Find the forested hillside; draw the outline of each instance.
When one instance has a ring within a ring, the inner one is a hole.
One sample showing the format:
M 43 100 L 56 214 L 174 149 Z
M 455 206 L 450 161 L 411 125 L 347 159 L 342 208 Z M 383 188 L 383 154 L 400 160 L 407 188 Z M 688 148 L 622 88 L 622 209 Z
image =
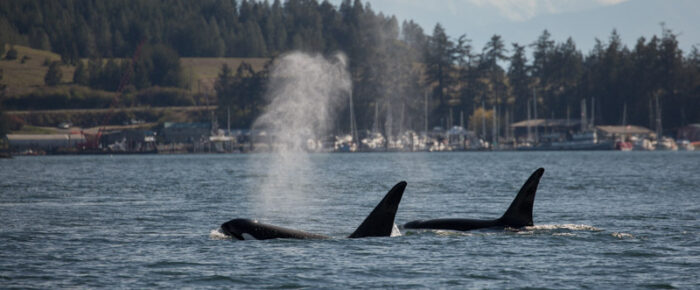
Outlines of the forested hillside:
M 255 57 L 272 58 L 292 50 L 326 54 L 341 51 L 348 55 L 354 88 L 355 111 L 359 128 L 370 129 L 375 126 L 375 111 L 382 129 L 393 132 L 408 128 L 422 131 L 425 100 L 427 96 L 430 127 L 458 124 L 461 111 L 468 117 L 482 104 L 490 109 L 496 106 L 501 125 L 526 118 L 528 100 L 536 96 L 539 117 L 554 118 L 579 117 L 581 100 L 595 98 L 595 118 L 597 124 L 620 124 L 623 107 L 627 106 L 628 123 L 651 127 L 655 99 L 659 97 L 665 128 L 673 129 L 689 123 L 700 122 L 700 54 L 696 46 L 692 51 L 680 51 L 675 33 L 670 28 L 661 26 L 659 35 L 648 39 L 640 38 L 634 47 L 625 47 L 613 28 L 609 37 L 598 41 L 594 49 L 587 52 L 579 51 L 573 39 L 560 43 L 553 41 L 546 30 L 530 43 L 511 43 L 495 34 L 483 48 L 472 47 L 467 37 L 451 38 L 439 24 L 427 31 L 411 21 L 399 23 L 395 17 L 380 13 L 358 0 L 346 0 L 339 6 L 313 0 L 266 1 L 206 0 L 139 1 L 135 0 L 103 1 L 78 0 L 74 1 L 18 0 L 0 2 L 0 44 L 19 44 L 60 53 L 64 64 L 82 65 L 85 75 L 74 78 L 74 82 L 100 90 L 114 91 L 128 64 L 121 59 L 129 59 L 144 42 L 142 56 L 135 64 L 131 84 L 137 89 L 159 86 L 188 88 L 194 85 L 181 75 L 179 57 Z M 254 70 L 245 63 L 238 67 L 219 68 L 215 87 L 222 119 L 227 108 L 233 109 L 236 127 L 248 127 L 265 104 L 262 97 L 268 75 L 266 69 Z M 337 126 L 339 131 L 348 130 L 348 112 L 343 112 Z

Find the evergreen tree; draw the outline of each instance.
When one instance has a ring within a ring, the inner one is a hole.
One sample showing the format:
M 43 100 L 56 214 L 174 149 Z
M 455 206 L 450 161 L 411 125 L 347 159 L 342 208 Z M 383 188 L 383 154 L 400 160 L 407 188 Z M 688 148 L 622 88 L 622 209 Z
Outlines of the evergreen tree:
M 41 28 L 34 28 L 30 30 L 29 37 L 29 43 L 30 47 L 43 50 L 51 50 L 51 46 L 49 38 L 45 31 Z
M 411 20 L 409 21 L 404 21 L 402 24 L 402 30 L 401 28 L 402 37 L 401 38 L 406 45 L 412 49 L 410 50 L 422 56 L 425 52 L 427 40 L 423 30 L 420 26 Z
M 98 88 L 109 91 L 116 91 L 118 88 L 122 74 L 121 68 L 119 64 L 113 59 L 109 59 L 105 64 L 103 68 L 99 77 L 99 86 Z
M 138 89 L 142 89 L 150 87 L 151 83 L 149 77 L 149 68 L 144 60 L 140 60 L 135 63 L 134 66 L 133 82 L 131 83 Z
M 513 54 L 510 58 L 510 66 L 507 74 L 512 90 L 514 98 L 515 98 L 513 108 L 513 120 L 524 120 L 527 116 L 527 104 L 530 93 L 530 82 L 529 69 L 527 66 L 527 58 L 525 54 L 525 47 L 517 44 L 513 42 L 512 47 Z
M 507 60 L 509 58 L 506 56 L 507 50 L 500 35 L 493 35 L 489 41 L 485 45 L 483 49 L 480 65 L 481 66 L 488 71 L 493 72 L 501 70 L 499 62 Z
M 293 0 L 257 1 L 248 0 L 168 1 L 48 1 L 20 0 L 0 2 L 0 56 L 4 55 L 5 43 L 20 44 L 53 51 L 61 55 L 64 63 L 77 63 L 74 83 L 86 83 L 95 89 L 116 90 L 123 75 L 131 66 L 127 61 L 144 38 L 149 44 L 133 67 L 132 84 L 141 89 L 154 85 L 185 87 L 178 56 L 215 57 L 273 57 L 293 49 L 326 54 L 340 50 L 348 55 L 357 120 L 361 128 L 371 128 L 375 107 L 386 110 L 388 102 L 398 102 L 422 116 L 423 97 L 427 86 L 431 91 L 431 125 L 445 124 L 451 110 L 473 111 L 483 101 L 504 104 L 511 110 L 514 121 L 525 118 L 525 105 L 536 90 L 539 115 L 549 117 L 578 116 L 577 110 L 582 99 L 596 98 L 596 123 L 618 124 L 623 106 L 628 106 L 628 123 L 654 126 L 648 119 L 653 110 L 648 103 L 659 96 L 665 128 L 675 128 L 691 122 L 700 122 L 697 110 L 700 92 L 697 48 L 684 55 L 673 32 L 662 25 L 661 35 L 639 40 L 631 51 L 624 46 L 616 32 L 584 54 L 577 49 L 572 39 L 557 44 L 546 29 L 532 45 L 532 65 L 528 67 L 523 47 L 514 45 L 509 56 L 503 39 L 495 35 L 479 54 L 474 53 L 466 38 L 450 39 L 442 26 L 436 26 L 431 35 L 425 35 L 422 28 L 410 20 L 404 21 L 400 29 L 395 17 L 375 12 L 369 4 L 359 0 L 342 0 L 337 8 L 328 1 Z M 231 73 L 232 85 L 227 86 L 246 93 L 235 102 L 258 102 L 251 106 L 240 107 L 240 120 L 252 120 L 259 105 L 267 73 L 249 71 L 249 66 L 245 65 Z M 18 59 L 17 49 L 10 49 L 5 58 Z M 91 58 L 87 65 L 79 63 L 79 58 Z M 113 59 L 105 65 L 101 58 Z M 386 116 L 391 112 L 382 110 L 381 115 Z M 502 108 L 496 117 L 503 118 Z
M 5 116 L 3 110 L 1 102 L 0 105 L 0 139 L 4 137 L 9 131 L 9 127 L 7 118 Z M 4 72 L 3 69 L 0 69 L 0 101 L 5 95 L 5 91 L 6 85 L 1 83 L 4 76 Z M 4 44 L 0 43 L 0 45 L 4 46 Z
M 429 39 L 427 53 L 425 58 L 426 72 L 426 77 L 428 82 L 432 87 L 432 94 L 434 99 L 437 99 L 437 114 L 433 118 L 433 122 L 442 118 L 444 119 L 448 113 L 447 102 L 450 97 L 450 87 L 454 85 L 453 70 L 455 59 L 455 47 L 453 41 L 450 40 L 442 26 L 438 23 L 435 27 L 432 35 Z
M 73 81 L 75 84 L 88 86 L 89 82 L 89 77 L 87 69 L 83 61 L 79 61 L 75 69 L 73 76 Z
M 1 102 L 0 104 L 0 139 L 4 138 L 6 134 L 10 132 L 9 124 L 9 120 L 4 113 Z M 0 100 L 4 99 L 6 85 L 2 84 L 1 82 L 3 78 L 3 69 L 0 69 Z M 0 43 L 0 45 L 4 45 L 2 44 Z
M 488 88 L 484 93 L 490 104 L 502 104 L 507 97 L 508 91 L 508 85 L 505 76 L 504 70 L 500 67 L 499 62 L 507 60 L 505 45 L 499 35 L 493 35 L 489 42 L 486 43 L 483 49 L 479 62 L 479 73 L 483 82 L 485 83 Z
M 6 86 L 5 84 L 1 83 L 2 80 L 4 76 L 4 70 L 2 69 L 0 69 L 0 98 L 1 100 L 3 96 L 4 97 Z
M 471 40 L 466 38 L 466 35 L 462 35 L 458 40 L 456 45 L 458 69 L 458 78 L 460 90 L 459 93 L 460 106 L 459 108 L 461 112 L 466 113 L 472 112 L 476 107 L 480 105 L 479 101 L 481 97 L 479 92 L 478 77 L 478 70 L 476 66 L 476 57 L 473 53 L 472 49 Z
M 49 86 L 55 86 L 60 83 L 62 77 L 62 73 L 60 67 L 60 62 L 55 61 L 50 64 L 47 72 L 45 75 L 44 79 L 44 83 Z
M 581 54 L 577 49 L 572 39 L 568 38 L 566 42 L 557 44 L 549 57 L 548 65 L 549 76 L 548 83 L 543 87 L 552 88 L 544 92 L 542 96 L 544 100 L 541 111 L 547 116 L 554 116 L 560 118 L 564 118 L 567 111 L 571 111 L 572 107 L 577 107 L 581 98 L 579 90 L 581 78 L 583 74 L 583 58 Z
M 182 71 L 179 57 L 173 49 L 163 45 L 156 45 L 144 52 L 144 56 L 149 59 L 148 61 L 152 66 L 150 68 L 149 79 L 151 84 L 154 85 L 169 87 L 186 87 L 182 75 Z
M 18 52 L 15 48 L 14 45 L 12 45 L 5 55 L 5 59 L 8 60 L 16 60 L 18 57 Z
M 87 67 L 88 73 L 88 83 L 89 87 L 94 88 L 101 88 L 100 84 L 102 72 L 102 59 L 94 58 L 89 58 Z
M 550 39 L 551 35 L 547 30 L 544 30 L 542 34 L 535 43 L 531 44 L 534 50 L 533 53 L 533 57 L 532 72 L 533 76 L 541 80 L 547 77 L 547 63 L 549 55 L 554 49 L 554 41 Z
M 228 64 L 224 63 L 221 68 L 217 78 L 215 82 L 214 88 L 216 92 L 219 106 L 230 109 L 232 105 L 233 101 L 233 97 L 232 90 L 233 89 L 232 82 L 233 80 L 232 71 Z
M 244 56 L 251 57 L 262 57 L 267 55 L 267 50 L 263 35 L 259 25 L 253 21 L 249 21 L 244 23 L 244 28 L 246 33 L 244 38 L 245 40 L 243 44 L 242 49 Z

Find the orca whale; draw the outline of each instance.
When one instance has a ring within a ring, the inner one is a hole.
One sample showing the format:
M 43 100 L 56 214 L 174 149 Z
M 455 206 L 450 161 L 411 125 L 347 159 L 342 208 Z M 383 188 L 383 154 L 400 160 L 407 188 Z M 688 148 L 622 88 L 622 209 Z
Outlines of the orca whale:
M 390 236 L 394 225 L 394 221 L 397 210 L 404 191 L 407 184 L 405 181 L 401 181 L 392 188 L 360 225 L 348 238 L 379 237 Z M 221 225 L 220 229 L 225 235 L 230 236 L 239 240 L 262 240 L 282 238 L 293 239 L 328 239 L 332 237 L 261 223 L 256 220 L 238 218 L 229 221 Z
M 417 220 L 409 222 L 403 225 L 403 229 L 426 229 L 447 230 L 466 231 L 485 228 L 503 228 L 507 227 L 514 228 L 519 228 L 527 226 L 533 226 L 533 222 L 532 213 L 536 191 L 540 180 L 544 172 L 544 168 L 539 168 L 534 172 L 524 184 L 511 204 L 505 213 L 499 218 L 491 220 L 481 220 L 453 218 L 422 220 Z

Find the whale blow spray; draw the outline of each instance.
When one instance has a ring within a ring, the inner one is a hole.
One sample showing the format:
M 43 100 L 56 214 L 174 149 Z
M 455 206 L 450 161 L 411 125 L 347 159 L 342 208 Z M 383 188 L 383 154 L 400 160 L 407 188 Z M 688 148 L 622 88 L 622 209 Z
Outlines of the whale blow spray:
M 253 129 L 265 131 L 272 146 L 273 153 L 269 158 L 267 175 L 260 187 L 260 195 L 265 215 L 274 212 L 276 216 L 287 216 L 303 214 L 303 211 L 292 211 L 310 201 L 310 182 L 313 175 L 313 165 L 310 161 L 307 151 L 310 146 L 318 146 L 320 139 L 328 135 L 338 110 L 342 109 L 351 92 L 352 84 L 347 68 L 347 58 L 341 53 L 328 58 L 318 55 L 295 52 L 280 57 L 272 67 L 268 88 L 265 95 L 269 103 L 264 112 L 254 123 Z

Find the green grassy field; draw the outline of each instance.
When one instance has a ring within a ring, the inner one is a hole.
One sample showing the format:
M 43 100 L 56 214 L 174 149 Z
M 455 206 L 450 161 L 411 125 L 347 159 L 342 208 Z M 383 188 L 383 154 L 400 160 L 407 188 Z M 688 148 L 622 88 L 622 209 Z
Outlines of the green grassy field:
M 14 46 L 18 53 L 18 58 L 14 60 L 5 60 L 3 55 L 0 61 L 0 67 L 4 72 L 4 77 L 0 82 L 7 85 L 6 96 L 20 96 L 41 88 L 45 88 L 44 77 L 49 68 L 43 64 L 47 61 L 61 61 L 60 55 L 49 51 L 40 50 L 18 45 Z M 250 63 L 255 71 L 261 70 L 269 59 L 263 58 L 189 58 L 181 58 L 181 63 L 185 79 L 190 83 L 190 89 L 193 93 L 202 92 L 213 93 L 213 85 L 223 64 L 228 64 L 234 72 L 243 61 Z M 61 65 L 62 85 L 71 85 L 75 66 L 69 65 Z M 10 49 L 9 43 L 6 47 L 6 51 Z M 24 56 L 29 57 L 22 63 Z
M 3 78 L 1 82 L 7 85 L 6 95 L 10 96 L 17 95 L 22 95 L 44 86 L 44 77 L 49 67 L 44 65 L 46 58 L 49 62 L 56 61 L 60 61 L 61 57 L 57 54 L 47 51 L 40 50 L 18 45 L 14 46 L 18 53 L 18 57 L 14 60 L 6 60 L 4 54 L 0 62 L 0 67 L 3 71 Z M 72 76 L 75 69 L 73 66 L 65 66 L 61 66 L 62 74 L 62 83 L 72 82 Z M 6 51 L 10 50 L 10 45 L 6 45 Z M 28 57 L 23 64 L 22 60 L 25 56 Z
M 252 66 L 253 70 L 257 71 L 262 70 L 265 64 L 269 60 L 266 58 L 199 58 L 195 57 L 191 58 L 181 58 L 181 63 L 186 78 L 190 83 L 190 89 L 194 92 L 209 92 L 213 94 L 213 86 L 223 64 L 227 64 L 232 69 L 234 73 L 240 64 L 244 61 Z

